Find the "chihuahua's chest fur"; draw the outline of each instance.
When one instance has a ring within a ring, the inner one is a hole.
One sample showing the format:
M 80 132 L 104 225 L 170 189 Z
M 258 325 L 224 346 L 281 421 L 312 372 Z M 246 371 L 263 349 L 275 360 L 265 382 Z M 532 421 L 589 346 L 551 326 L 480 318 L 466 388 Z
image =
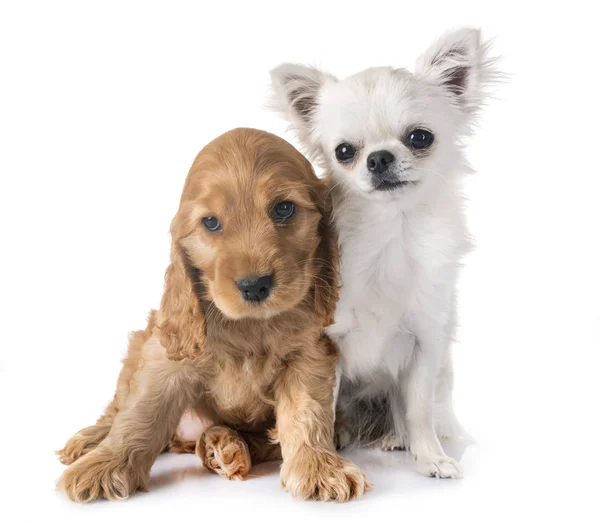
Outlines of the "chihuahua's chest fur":
M 457 189 L 448 187 L 443 194 L 433 195 L 427 204 L 406 211 L 392 202 L 375 202 L 358 195 L 345 195 L 339 205 L 336 217 L 341 249 L 341 275 L 343 284 L 337 309 L 335 324 L 327 331 L 341 347 L 342 373 L 352 380 L 367 379 L 371 383 L 383 384 L 396 379 L 411 362 L 416 345 L 413 326 L 424 317 L 431 316 L 449 322 L 455 312 L 447 309 L 454 287 L 459 259 L 468 249 L 470 245 L 460 206 L 460 194 Z M 374 376 L 381 378 L 373 383 Z

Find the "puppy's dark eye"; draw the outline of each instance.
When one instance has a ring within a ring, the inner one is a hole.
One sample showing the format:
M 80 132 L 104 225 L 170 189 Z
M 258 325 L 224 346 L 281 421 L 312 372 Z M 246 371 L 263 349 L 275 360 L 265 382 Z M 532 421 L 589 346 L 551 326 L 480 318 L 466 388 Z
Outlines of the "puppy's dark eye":
M 277 223 L 282 223 L 290 219 L 294 215 L 295 211 L 295 204 L 290 201 L 284 201 L 277 204 L 273 210 L 272 216 L 273 220 Z
M 425 149 L 431 146 L 434 140 L 434 135 L 430 131 L 423 129 L 416 129 L 411 131 L 407 139 L 409 146 L 415 149 Z
M 220 230 L 223 228 L 222 227 L 219 221 L 216 217 L 206 217 L 202 219 L 202 222 L 204 226 L 207 230 L 211 232 L 215 232 Z
M 339 162 L 344 163 L 351 161 L 356 155 L 356 150 L 353 146 L 348 143 L 342 143 L 336 147 L 335 151 L 336 157 Z

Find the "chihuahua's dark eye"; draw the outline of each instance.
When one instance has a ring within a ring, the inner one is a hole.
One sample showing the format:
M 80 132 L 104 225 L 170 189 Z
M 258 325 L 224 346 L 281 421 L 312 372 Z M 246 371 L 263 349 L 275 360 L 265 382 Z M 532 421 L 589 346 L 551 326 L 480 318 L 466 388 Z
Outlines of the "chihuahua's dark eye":
M 277 223 L 282 223 L 290 219 L 294 215 L 295 211 L 295 204 L 290 201 L 284 201 L 277 204 L 274 209 L 272 216 L 273 220 Z
M 356 153 L 356 149 L 351 145 L 347 143 L 342 143 L 336 147 L 335 151 L 336 157 L 339 162 L 344 163 L 351 161 L 355 157 Z
M 204 226 L 207 230 L 211 232 L 215 232 L 220 230 L 223 228 L 222 227 L 219 221 L 216 217 L 206 217 L 202 219 L 202 222 Z
M 416 129 L 411 131 L 409 135 L 407 140 L 410 147 L 414 149 L 425 149 L 431 146 L 434 140 L 434 135 L 430 131 L 422 129 Z

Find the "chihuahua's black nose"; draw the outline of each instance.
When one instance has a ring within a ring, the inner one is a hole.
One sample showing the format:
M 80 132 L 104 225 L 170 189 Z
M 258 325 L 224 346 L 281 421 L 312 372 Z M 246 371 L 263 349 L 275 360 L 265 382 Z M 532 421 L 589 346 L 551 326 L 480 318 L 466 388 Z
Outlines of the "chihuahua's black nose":
M 367 158 L 367 164 L 368 170 L 372 173 L 376 175 L 380 175 L 387 171 L 390 165 L 395 159 L 394 155 L 387 151 L 383 150 L 372 152 Z
M 273 279 L 272 275 L 265 275 L 261 276 L 250 276 L 240 279 L 235 283 L 245 301 L 258 302 L 265 300 L 269 296 L 273 283 Z

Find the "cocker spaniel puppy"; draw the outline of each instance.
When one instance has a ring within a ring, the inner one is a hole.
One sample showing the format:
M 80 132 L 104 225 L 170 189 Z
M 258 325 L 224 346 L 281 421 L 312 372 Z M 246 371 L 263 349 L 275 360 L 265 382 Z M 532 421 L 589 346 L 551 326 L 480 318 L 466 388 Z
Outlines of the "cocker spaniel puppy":
M 132 335 L 114 399 L 96 425 L 84 429 L 73 436 L 59 453 L 62 462 L 69 465 L 58 485 L 73 501 L 88 502 L 98 498 L 123 499 L 137 489 L 147 489 L 150 468 L 158 455 L 169 445 L 184 449 L 191 444 L 208 469 L 228 478 L 244 478 L 253 464 L 282 457 L 281 482 L 296 498 L 345 501 L 363 494 L 368 485 L 361 470 L 336 453 L 333 442 L 337 349 L 322 332 L 332 322 L 338 293 L 336 239 L 330 221 L 329 189 L 316 178 L 308 161 L 287 142 L 269 133 L 250 129 L 235 129 L 214 140 L 199 153 L 187 177 L 178 211 L 172 223 L 172 250 L 160 311 L 152 311 L 147 328 Z

